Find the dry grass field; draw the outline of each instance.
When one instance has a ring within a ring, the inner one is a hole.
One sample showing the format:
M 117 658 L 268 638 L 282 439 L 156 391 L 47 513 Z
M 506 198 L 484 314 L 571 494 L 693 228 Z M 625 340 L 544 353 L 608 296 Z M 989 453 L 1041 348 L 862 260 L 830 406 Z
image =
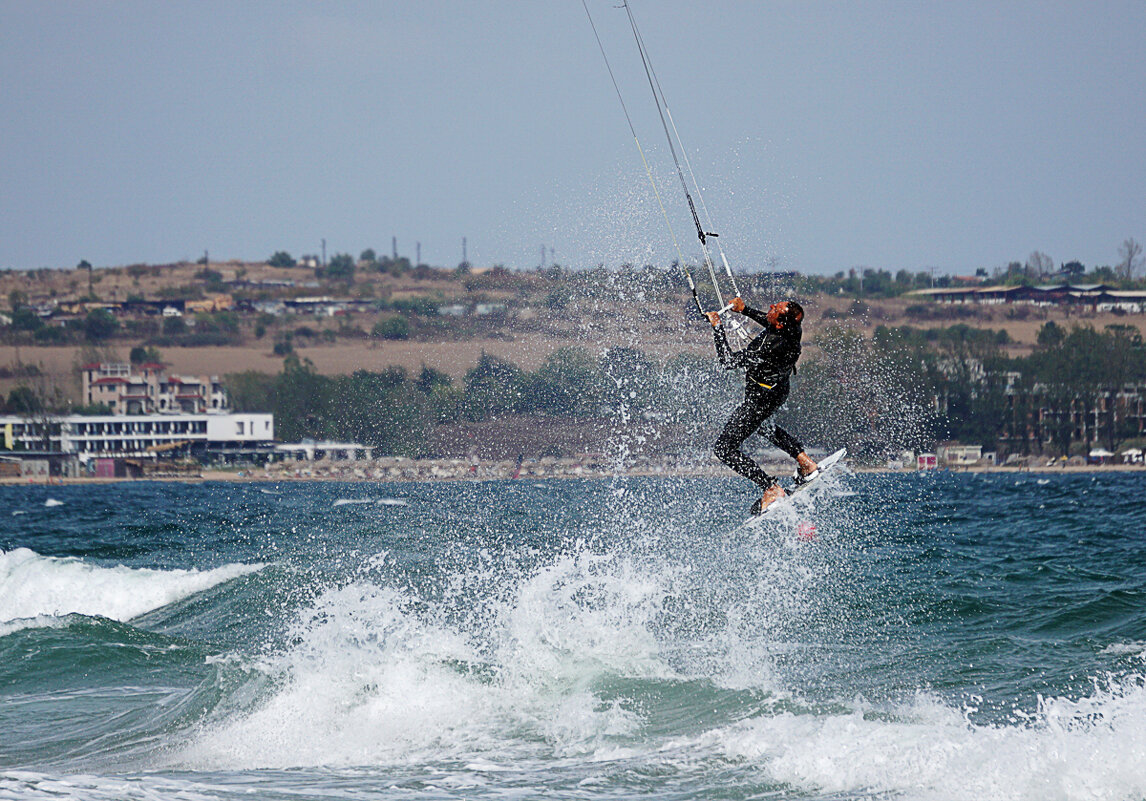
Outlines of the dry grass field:
M 556 349 L 575 344 L 596 352 L 615 346 L 638 347 L 658 360 L 683 352 L 711 355 L 712 343 L 707 325 L 684 312 L 686 305 L 634 305 L 628 300 L 599 292 L 591 302 L 575 299 L 563 310 L 547 309 L 541 280 L 525 276 L 514 286 L 473 288 L 449 271 L 421 277 L 360 272 L 353 285 L 316 282 L 314 270 L 300 267 L 284 269 L 260 264 L 212 263 L 209 267 L 226 281 L 293 281 L 294 287 L 279 291 L 278 296 L 322 295 L 393 300 L 427 295 L 445 304 L 456 302 L 507 301 L 510 311 L 494 323 L 414 331 L 411 339 L 390 341 L 369 337 L 333 336 L 336 326 L 369 331 L 379 316 L 366 313 L 336 320 L 294 317 L 275 322 L 280 332 L 304 324 L 331 337 L 294 338 L 295 352 L 312 362 L 320 373 L 332 375 L 399 365 L 414 374 L 425 364 L 458 380 L 486 353 L 507 359 L 526 369 L 535 369 Z M 1128 324 L 1143 328 L 1143 316 L 1068 313 L 1067 309 L 997 306 L 977 307 L 970 317 L 922 320 L 907 316 L 907 308 L 919 301 L 902 298 L 856 302 L 846 297 L 818 295 L 807 298 L 806 343 L 825 325 L 840 324 L 870 334 L 877 325 L 911 325 L 922 328 L 945 327 L 956 323 L 1007 331 L 1012 355 L 1025 355 L 1033 348 L 1039 328 L 1049 319 L 1066 326 L 1078 323 L 1100 328 L 1109 324 Z M 0 345 L 0 368 L 14 374 L 21 365 L 34 365 L 41 375 L 34 378 L 0 377 L 0 392 L 24 382 L 79 400 L 77 366 L 91 358 L 127 360 L 129 350 L 144 340 L 119 337 L 94 350 L 89 346 Z M 246 320 L 243 344 L 211 347 L 161 347 L 162 357 L 176 374 L 217 375 L 246 371 L 278 372 L 283 358 L 272 353 L 274 333 L 257 339 L 249 333 L 252 321 Z M 93 293 L 105 300 L 122 301 L 131 296 L 156 298 L 179 287 L 194 286 L 202 265 L 182 264 L 94 270 L 91 277 Z M 0 299 L 18 291 L 32 302 L 73 300 L 88 292 L 89 271 L 76 269 L 0 273 Z M 773 298 L 749 298 L 762 306 Z

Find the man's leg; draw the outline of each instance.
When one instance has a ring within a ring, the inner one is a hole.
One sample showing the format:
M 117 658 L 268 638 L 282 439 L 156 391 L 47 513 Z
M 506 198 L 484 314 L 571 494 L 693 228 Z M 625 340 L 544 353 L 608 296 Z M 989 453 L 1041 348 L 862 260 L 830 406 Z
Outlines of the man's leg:
M 768 475 L 751 459 L 739 449 L 744 441 L 755 432 L 766 417 L 768 410 L 746 400 L 736 410 L 730 418 L 714 446 L 714 453 L 722 462 L 736 472 L 752 481 L 764 490 L 776 484 L 775 479 Z
M 797 461 L 800 479 L 805 478 L 815 472 L 818 468 L 816 464 L 804 451 L 802 444 L 784 429 L 777 425 L 773 425 L 767 436 L 772 443 Z

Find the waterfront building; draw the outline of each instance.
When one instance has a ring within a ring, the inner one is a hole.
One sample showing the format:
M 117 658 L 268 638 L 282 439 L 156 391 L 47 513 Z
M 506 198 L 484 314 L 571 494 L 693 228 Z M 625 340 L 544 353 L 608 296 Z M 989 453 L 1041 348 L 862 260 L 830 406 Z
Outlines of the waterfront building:
M 41 451 L 76 455 L 82 461 L 97 457 L 135 457 L 152 458 L 178 451 L 201 458 L 266 454 L 272 453 L 274 444 L 274 421 L 271 413 L 236 413 L 204 414 L 87 415 L 0 416 L 4 451 Z
M 218 376 L 181 376 L 167 373 L 166 366 L 158 362 L 135 365 L 124 363 L 92 363 L 81 366 L 83 403 L 90 406 L 104 404 L 115 414 L 137 415 L 158 413 L 162 414 L 224 412 L 230 407 L 223 383 Z

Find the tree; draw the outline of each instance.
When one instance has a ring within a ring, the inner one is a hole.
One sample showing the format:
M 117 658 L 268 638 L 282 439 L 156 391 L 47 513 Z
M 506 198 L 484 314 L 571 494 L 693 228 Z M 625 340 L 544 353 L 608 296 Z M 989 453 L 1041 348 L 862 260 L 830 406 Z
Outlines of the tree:
M 273 410 L 272 401 L 275 385 L 275 377 L 258 371 L 246 371 L 225 376 L 227 394 L 235 411 L 240 412 L 267 412 Z
M 452 380 L 449 375 L 444 372 L 428 367 L 423 364 L 418 377 L 414 383 L 415 387 L 420 391 L 426 394 L 431 394 L 437 387 L 448 387 L 452 386 Z
M 465 379 L 465 393 L 463 413 L 470 421 L 481 421 L 500 414 L 516 412 L 522 406 L 525 388 L 525 378 L 522 370 L 514 364 L 483 352 L 476 366 L 467 372 Z
M 27 386 L 17 386 L 9 394 L 5 408 L 8 413 L 16 415 L 29 415 L 41 413 L 44 409 L 43 401 L 33 389 Z
M 276 379 L 271 400 L 279 436 L 285 441 L 298 441 L 305 437 L 320 439 L 330 436 L 328 423 L 330 412 L 331 379 L 318 374 L 309 360 L 300 360 L 297 355 L 291 354 L 284 361 L 282 373 Z
M 25 306 L 21 306 L 13 311 L 11 326 L 14 330 L 20 330 L 36 332 L 44 327 L 43 320 L 29 308 Z
M 107 309 L 97 309 L 88 313 L 84 323 L 85 334 L 89 341 L 98 342 L 108 339 L 119 330 L 119 322 Z
M 340 280 L 348 280 L 352 279 L 355 271 L 355 263 L 353 258 L 348 254 L 337 254 L 331 258 L 330 262 L 323 272 L 323 277 Z
M 286 251 L 276 251 L 268 260 L 268 265 L 273 267 L 284 268 L 294 267 L 296 263 L 295 259 Z
M 132 347 L 129 355 L 129 359 L 132 364 L 160 363 L 162 358 L 159 350 L 153 346 L 141 346 Z
M 1030 254 L 1027 263 L 1027 271 L 1030 276 L 1035 279 L 1041 279 L 1050 273 L 1054 267 L 1053 259 L 1045 253 L 1039 251 L 1035 251 Z
M 1052 320 L 1044 324 L 1037 334 L 1037 343 L 1041 348 L 1052 349 L 1059 347 L 1064 339 L 1066 335 L 1061 326 L 1059 326 Z
M 557 415 L 586 416 L 596 413 L 604 395 L 603 377 L 597 362 L 583 347 L 562 347 L 554 352 L 528 381 L 527 410 L 535 410 Z
M 377 322 L 373 328 L 372 333 L 375 337 L 388 340 L 403 340 L 408 339 L 410 332 L 409 322 L 404 317 L 398 316 L 394 316 Z
M 1128 238 L 1122 244 L 1119 249 L 1120 261 L 1118 267 L 1118 271 L 1124 279 L 1128 281 L 1133 279 L 1134 275 L 1140 268 L 1142 264 L 1142 246 L 1132 238 Z

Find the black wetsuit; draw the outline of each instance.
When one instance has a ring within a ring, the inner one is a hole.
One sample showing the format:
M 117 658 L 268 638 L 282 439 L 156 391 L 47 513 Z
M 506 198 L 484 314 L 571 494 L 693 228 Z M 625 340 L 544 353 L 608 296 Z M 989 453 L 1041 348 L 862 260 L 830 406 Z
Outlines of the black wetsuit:
M 733 470 L 766 489 L 776 483 L 776 479 L 768 475 L 751 459 L 739 449 L 744 441 L 761 427 L 787 399 L 790 389 L 790 378 L 801 352 L 801 328 L 799 323 L 788 323 L 779 331 L 768 323 L 764 312 L 746 306 L 742 314 L 765 326 L 764 330 L 741 351 L 732 353 L 724 328 L 714 327 L 716 351 L 724 369 L 746 369 L 745 399 L 729 419 L 714 447 L 715 455 Z M 783 429 L 773 423 L 765 435 L 774 445 L 794 458 L 803 451 L 802 445 Z

